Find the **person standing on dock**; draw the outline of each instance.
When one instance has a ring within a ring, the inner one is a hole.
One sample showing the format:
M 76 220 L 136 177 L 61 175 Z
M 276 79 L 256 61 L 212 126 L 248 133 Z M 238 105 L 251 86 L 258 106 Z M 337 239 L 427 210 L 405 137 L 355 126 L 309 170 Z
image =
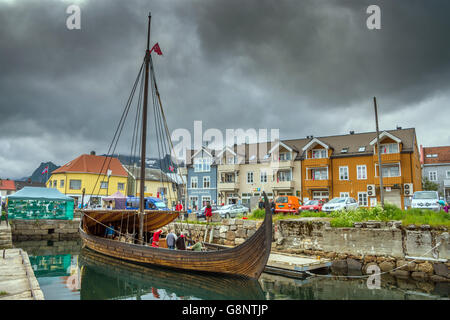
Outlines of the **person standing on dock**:
M 175 249 L 175 245 L 177 238 L 177 237 L 173 231 L 171 229 L 166 238 L 166 242 L 169 249 L 173 250 Z
M 205 216 L 208 224 L 209 222 L 210 224 L 212 217 L 212 208 L 209 202 L 208 203 L 205 210 Z
M 183 207 L 180 201 L 179 200 L 175 208 L 175 211 L 182 211 L 183 209 Z

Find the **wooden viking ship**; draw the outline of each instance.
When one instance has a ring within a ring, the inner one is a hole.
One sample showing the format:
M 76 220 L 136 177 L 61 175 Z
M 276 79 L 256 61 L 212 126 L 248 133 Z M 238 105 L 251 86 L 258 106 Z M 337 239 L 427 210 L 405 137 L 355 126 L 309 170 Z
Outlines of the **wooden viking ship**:
M 173 250 L 150 246 L 148 239 L 149 232 L 171 222 L 178 216 L 178 212 L 168 211 L 145 211 L 144 196 L 140 197 L 139 212 L 133 212 L 126 210 L 107 211 L 84 210 L 80 225 L 80 233 L 84 245 L 93 250 L 108 256 L 138 263 L 201 272 L 215 273 L 248 278 L 258 278 L 262 272 L 268 260 L 271 248 L 272 232 L 272 215 L 267 198 L 264 192 L 266 212 L 264 221 L 257 231 L 241 245 L 231 248 L 209 251 Z M 149 83 L 150 78 L 155 115 L 162 124 L 158 137 L 162 137 L 164 132 L 173 151 L 173 147 L 162 107 L 159 93 L 156 84 L 151 54 L 149 49 L 151 16 L 149 14 L 148 23 L 147 48 L 143 64 L 141 68 L 145 70 L 142 111 L 141 154 L 140 195 L 144 195 L 145 176 L 147 107 Z M 120 227 L 119 240 L 111 239 L 104 236 L 109 223 L 118 226 L 120 220 Z M 129 241 L 119 241 L 121 237 L 128 234 L 137 228 L 140 236 Z M 158 54 L 161 52 L 158 45 Z

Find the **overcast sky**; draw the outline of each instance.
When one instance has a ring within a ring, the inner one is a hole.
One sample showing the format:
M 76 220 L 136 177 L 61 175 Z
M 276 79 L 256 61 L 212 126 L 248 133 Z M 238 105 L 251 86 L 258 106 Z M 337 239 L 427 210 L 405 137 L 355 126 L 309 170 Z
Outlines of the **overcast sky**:
M 450 44 L 448 40 L 450 1 L 412 0 L 397 1 L 361 0 L 324 1 L 250 0 L 150 0 L 71 0 L 0 0 L 0 178 L 18 178 L 29 175 L 42 162 L 50 161 L 61 165 L 90 150 L 106 153 L 135 79 L 145 51 L 148 12 L 152 11 L 151 44 L 158 42 L 164 55 L 153 57 L 158 83 L 170 130 L 181 128 L 192 130 L 194 120 L 203 120 L 203 129 L 264 128 L 280 129 L 280 138 L 303 138 L 309 135 L 322 136 L 348 133 L 351 129 L 357 132 L 374 131 L 373 96 L 378 99 L 380 129 L 393 129 L 397 126 L 416 128 L 419 143 L 425 146 L 450 145 Z M 68 30 L 66 26 L 66 9 L 72 3 L 81 7 L 81 30 Z M 381 7 L 381 30 L 368 30 L 366 8 L 373 3 Z M 124 142 L 131 140 L 131 132 L 123 135 Z M 127 148 L 122 148 L 121 153 L 129 153 Z

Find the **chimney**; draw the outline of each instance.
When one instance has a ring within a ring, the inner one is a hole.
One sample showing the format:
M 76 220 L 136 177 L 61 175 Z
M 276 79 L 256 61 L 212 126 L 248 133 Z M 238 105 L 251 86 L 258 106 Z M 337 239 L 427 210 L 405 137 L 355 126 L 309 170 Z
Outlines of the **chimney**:
M 397 130 L 401 130 L 403 128 L 401 126 L 397 126 L 396 128 Z
M 91 155 L 96 155 L 96 152 L 95 151 L 91 151 L 90 154 Z
M 356 131 L 350 131 L 350 133 L 352 136 L 355 132 Z
M 424 146 L 420 145 L 420 163 L 423 164 L 424 164 L 424 152 L 423 147 Z

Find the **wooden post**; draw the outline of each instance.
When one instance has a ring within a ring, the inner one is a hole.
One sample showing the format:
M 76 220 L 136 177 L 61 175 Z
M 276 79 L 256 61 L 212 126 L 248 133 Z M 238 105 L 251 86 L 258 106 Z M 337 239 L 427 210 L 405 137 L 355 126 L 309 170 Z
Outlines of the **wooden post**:
M 378 170 L 380 182 L 380 200 L 382 208 L 384 208 L 384 195 L 383 178 L 382 169 L 381 152 L 379 140 L 379 130 L 378 121 L 377 106 L 376 97 L 373 98 L 374 102 L 375 116 L 376 125 L 377 143 L 378 161 L 379 163 Z

